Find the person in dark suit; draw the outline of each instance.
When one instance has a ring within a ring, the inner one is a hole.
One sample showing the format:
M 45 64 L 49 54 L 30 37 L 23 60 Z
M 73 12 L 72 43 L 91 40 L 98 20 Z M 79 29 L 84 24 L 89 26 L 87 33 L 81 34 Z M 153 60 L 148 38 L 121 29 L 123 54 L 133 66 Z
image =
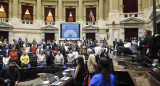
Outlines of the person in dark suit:
M 52 58 L 53 60 L 52 52 L 49 48 L 49 46 L 47 46 L 45 51 L 44 54 L 45 52 L 47 66 L 51 66 L 52 64 Z
M 151 34 L 153 33 L 149 30 L 145 30 L 144 33 L 145 38 L 144 39 L 142 42 L 142 53 L 143 55 L 148 57 L 149 56 L 150 48 L 151 50 L 152 39 Z
M 10 58 L 9 61 L 9 67 L 6 68 L 1 70 L 0 73 L 0 86 L 17 86 L 20 79 L 20 76 L 19 71 L 16 67 L 16 60 L 12 58 Z
M 142 52 L 142 42 L 141 37 L 138 37 L 138 46 L 137 50 L 141 52 Z
M 23 53 L 22 49 L 24 48 L 22 47 L 20 47 L 18 51 L 18 64 L 21 68 L 21 64 L 20 57 L 21 57 Z
M 124 42 L 123 44 L 122 39 L 120 39 L 117 46 L 124 46 Z
M 5 55 L 5 53 L 9 53 L 8 54 L 11 52 L 11 48 L 10 50 L 8 45 L 7 44 L 5 49 L 3 49 L 3 55 Z
M 50 50 L 54 50 L 55 48 L 54 42 L 52 42 L 50 46 L 49 45 Z
M 118 44 L 117 37 L 114 42 L 113 40 L 113 47 L 116 51 L 116 47 Z

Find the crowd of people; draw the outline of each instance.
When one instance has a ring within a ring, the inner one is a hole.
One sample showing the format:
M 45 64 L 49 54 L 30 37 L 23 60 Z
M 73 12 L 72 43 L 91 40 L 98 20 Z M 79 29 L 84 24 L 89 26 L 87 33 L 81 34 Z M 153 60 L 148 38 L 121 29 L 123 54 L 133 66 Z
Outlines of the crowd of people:
M 73 77 L 75 84 L 75 86 L 81 86 L 85 83 L 84 79 L 86 72 L 92 80 L 87 83 L 90 83 L 90 86 L 106 86 L 110 85 L 111 86 L 115 86 L 116 84 L 116 78 L 112 73 L 113 69 L 112 68 L 112 63 L 110 57 L 110 53 L 111 55 L 112 51 L 116 51 L 117 46 L 123 46 L 128 48 L 136 52 L 136 51 L 140 51 L 143 55 L 147 56 L 150 51 L 151 45 L 151 35 L 150 31 L 146 30 L 144 34 L 144 38 L 139 37 L 138 39 L 135 37 L 130 40 L 126 39 L 123 43 L 122 39 L 113 41 L 113 46 L 109 45 L 108 44 L 106 39 L 100 40 L 98 43 L 98 40 L 86 39 L 88 40 L 75 40 L 77 41 L 70 40 L 66 40 L 63 42 L 58 43 L 56 40 L 49 40 L 45 41 L 45 39 L 42 39 L 41 43 L 37 43 L 34 39 L 31 43 L 27 39 L 23 40 L 20 37 L 18 41 L 14 39 L 12 43 L 10 44 L 7 43 L 7 40 L 4 40 L 1 44 L 1 53 L 4 55 L 3 60 L 3 69 L 8 69 L 6 68 L 13 66 L 9 64 L 13 62 L 9 60 L 12 60 L 16 62 L 14 65 L 15 66 L 19 69 L 22 68 L 27 68 L 30 62 L 30 56 L 38 58 L 37 59 L 37 65 L 40 65 L 53 66 L 57 64 L 63 65 L 69 63 L 75 63 L 77 64 L 74 77 Z M 4 70 L 0 72 L 0 80 L 4 81 L 4 83 L 7 83 L 8 76 L 7 78 L 1 78 Z M 19 76 L 13 78 L 17 79 L 13 81 L 16 85 L 19 80 Z M 15 72 L 18 70 L 14 70 Z M 160 55 L 159 52 L 158 55 Z M 19 75 L 18 72 L 17 75 Z

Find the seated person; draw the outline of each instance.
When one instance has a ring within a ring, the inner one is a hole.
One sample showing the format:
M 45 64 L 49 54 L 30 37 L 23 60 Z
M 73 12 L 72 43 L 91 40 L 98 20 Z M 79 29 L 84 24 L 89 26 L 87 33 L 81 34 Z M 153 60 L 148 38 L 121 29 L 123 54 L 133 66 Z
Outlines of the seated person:
M 16 60 L 14 58 L 10 58 L 9 61 L 9 67 L 6 68 L 1 70 L 0 73 L 0 86 L 17 86 L 20 79 L 20 76 L 19 71 L 16 67 Z
M 111 68 L 109 60 L 107 58 L 103 57 L 101 57 L 98 62 L 98 74 L 94 75 L 89 85 L 90 86 L 117 86 L 116 83 L 117 85 L 116 77 L 113 75 L 111 73 L 110 66 Z
M 43 51 L 43 49 L 37 57 L 37 61 L 38 65 L 41 64 L 46 64 L 46 57 Z
M 75 74 L 73 78 L 75 82 L 75 86 L 82 86 L 84 81 L 85 67 L 84 63 L 83 58 L 82 56 L 78 56 L 76 61 L 77 65 L 75 72 Z
M 8 67 L 8 62 L 10 58 L 9 53 L 8 55 L 7 51 L 2 60 L 3 64 L 3 68 Z
M 68 62 L 72 62 L 74 59 L 74 54 L 72 49 L 71 48 L 69 55 L 68 53 L 67 58 Z
M 26 68 L 28 66 L 29 62 L 29 57 L 24 50 L 23 53 L 21 57 L 20 56 L 21 66 Z
M 64 58 L 60 51 L 61 50 L 59 50 L 55 58 L 55 59 L 54 63 L 57 64 L 65 65 L 64 64 Z

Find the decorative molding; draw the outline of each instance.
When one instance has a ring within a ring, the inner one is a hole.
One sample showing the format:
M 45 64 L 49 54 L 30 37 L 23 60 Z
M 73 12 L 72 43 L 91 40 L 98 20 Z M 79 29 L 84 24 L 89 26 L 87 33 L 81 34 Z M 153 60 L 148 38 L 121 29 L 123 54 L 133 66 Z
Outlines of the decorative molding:
M 83 29 L 88 30 L 98 30 L 99 28 L 91 25 L 87 25 L 89 26 L 83 27 Z
M 20 0 L 20 4 L 21 2 L 23 6 L 25 4 L 30 4 L 35 5 L 36 4 L 36 0 Z
M 84 2 L 84 6 L 98 6 L 99 5 L 98 1 L 94 1 L 90 2 Z
M 47 6 L 54 6 L 52 5 L 57 6 L 58 4 L 58 3 L 54 1 L 55 2 L 42 2 L 42 5 Z
M 74 6 L 74 7 L 78 6 L 78 3 L 64 3 L 65 8 L 67 5 L 69 7 Z
M 13 27 L 13 26 L 4 22 L 0 22 L 0 28 L 8 28 L 12 29 Z
M 41 28 L 43 30 L 58 30 L 58 28 L 51 25 L 48 25 Z
M 140 19 L 132 17 L 125 19 L 119 22 L 122 24 L 140 24 L 144 23 L 144 21 Z

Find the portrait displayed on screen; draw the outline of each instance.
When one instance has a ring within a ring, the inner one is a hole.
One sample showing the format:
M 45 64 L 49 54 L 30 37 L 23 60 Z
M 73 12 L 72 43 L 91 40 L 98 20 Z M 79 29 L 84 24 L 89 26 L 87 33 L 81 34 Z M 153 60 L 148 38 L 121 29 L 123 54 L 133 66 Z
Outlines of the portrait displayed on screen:
M 61 38 L 64 39 L 79 39 L 80 37 L 80 24 L 61 24 Z

